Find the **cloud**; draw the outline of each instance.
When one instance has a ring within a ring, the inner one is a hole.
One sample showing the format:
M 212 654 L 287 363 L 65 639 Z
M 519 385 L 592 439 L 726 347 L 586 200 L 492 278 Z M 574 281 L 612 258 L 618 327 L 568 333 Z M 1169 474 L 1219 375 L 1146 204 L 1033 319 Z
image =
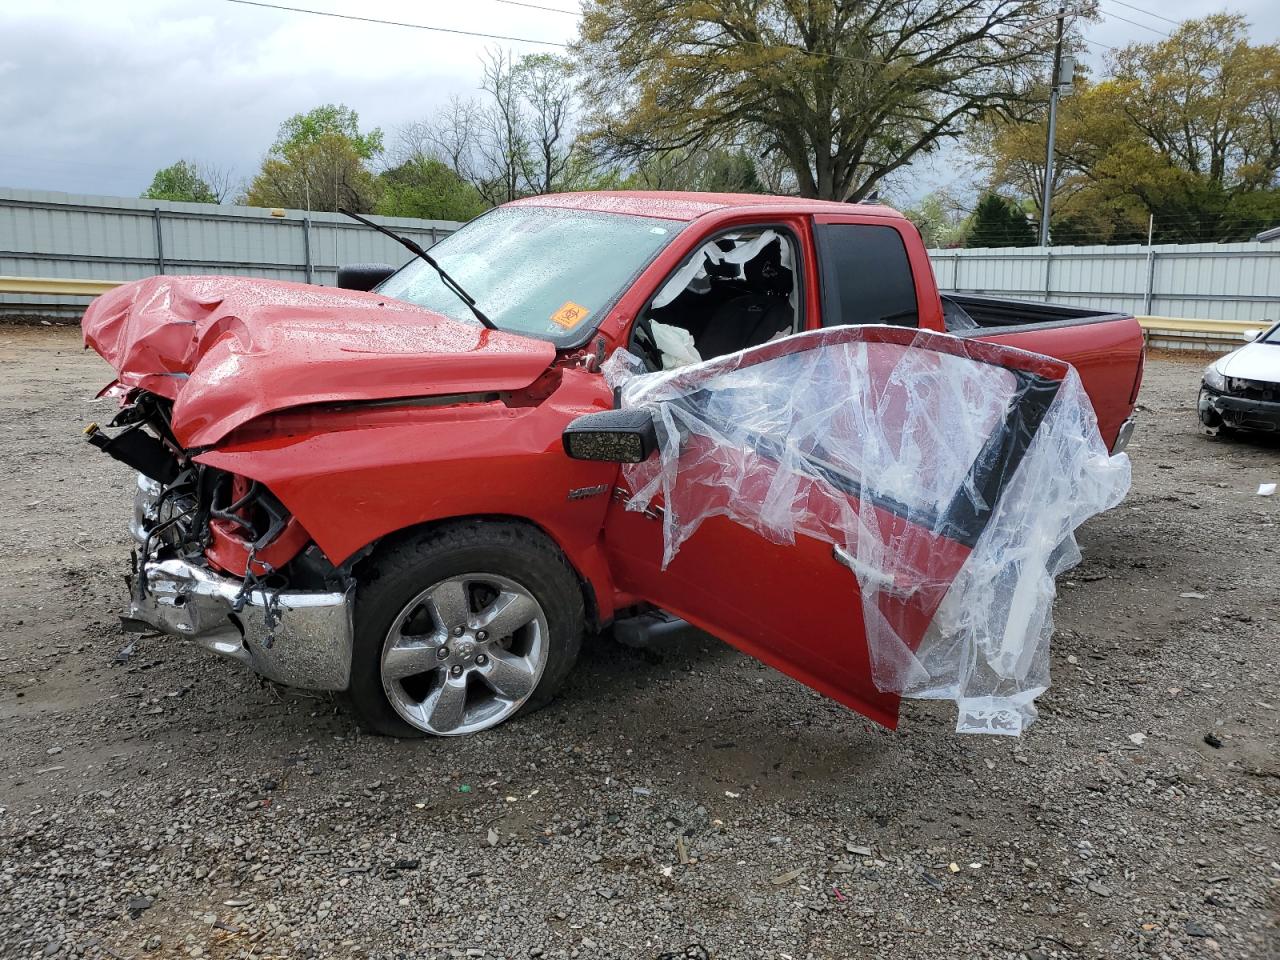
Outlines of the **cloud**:
M 134 196 L 147 187 L 155 170 L 183 157 L 234 168 L 241 176 L 251 176 L 285 117 L 326 102 L 343 102 L 360 112 L 362 125 L 393 129 L 426 115 L 452 95 L 474 93 L 479 77 L 478 57 L 491 41 L 258 9 L 209 0 L 137 0 L 127 6 L 75 0 L 0 12 L 0 36 L 6 37 L 0 67 L 0 185 Z M 572 39 L 574 18 L 476 0 L 464 14 L 439 15 L 437 6 L 386 0 L 361 5 L 360 15 L 564 41 Z M 316 0 L 305 5 L 350 11 L 331 0 Z M 512 45 L 519 53 L 550 48 Z
M 492 41 L 247 7 L 218 0 L 132 0 L 127 4 L 86 0 L 0 5 L 0 185 L 135 196 L 148 186 L 154 171 L 180 158 L 213 163 L 252 176 L 283 118 L 325 102 L 343 102 L 358 111 L 365 127 L 382 126 L 387 132 L 428 114 L 452 95 L 474 93 L 480 76 L 478 57 Z M 574 37 L 575 18 L 483 0 L 459 4 L 405 0 L 290 0 L 300 5 L 368 16 L 564 42 Z M 1256 42 L 1272 42 L 1280 31 L 1280 5 L 1273 0 L 1240 0 L 1232 5 L 1250 17 Z M 1159 40 L 1156 33 L 1113 19 L 1087 27 L 1091 39 L 1116 46 L 1135 40 Z M 1136 4 L 1173 18 L 1204 15 L 1202 0 L 1145 0 Z M 1173 25 L 1121 6 L 1115 13 L 1169 31 Z M 1094 46 L 1088 60 L 1100 76 L 1104 47 Z M 578 0 L 540 0 L 547 6 L 575 7 Z M 555 49 L 510 43 L 516 53 Z M 929 181 L 928 170 L 912 180 Z

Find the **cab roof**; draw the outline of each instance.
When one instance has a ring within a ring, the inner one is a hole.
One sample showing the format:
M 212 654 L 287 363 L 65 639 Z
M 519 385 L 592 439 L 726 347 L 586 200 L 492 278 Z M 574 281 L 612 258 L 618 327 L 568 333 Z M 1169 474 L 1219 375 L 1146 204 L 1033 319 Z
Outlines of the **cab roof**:
M 817 200 L 786 196 L 699 192 L 635 191 L 592 191 L 531 196 L 511 202 L 507 206 L 537 206 L 584 210 L 668 219 L 688 222 L 710 213 L 727 209 L 758 210 L 762 212 L 811 214 L 856 212 L 862 214 L 898 220 L 905 219 L 902 214 L 884 205 Z

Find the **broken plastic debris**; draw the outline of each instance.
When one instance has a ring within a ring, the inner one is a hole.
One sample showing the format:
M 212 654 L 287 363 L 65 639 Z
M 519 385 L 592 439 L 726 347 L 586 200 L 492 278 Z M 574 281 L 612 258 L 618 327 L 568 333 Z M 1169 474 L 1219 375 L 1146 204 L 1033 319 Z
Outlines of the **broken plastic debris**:
M 1275 494 L 1278 484 L 1274 483 L 1260 483 L 1256 495 L 1261 496 L 1271 496 Z
M 705 519 L 723 515 L 775 543 L 792 543 L 798 535 L 827 541 L 850 572 L 849 588 L 860 597 L 863 622 L 846 624 L 851 643 L 865 641 L 876 688 L 905 696 L 956 701 L 960 732 L 1018 735 L 1036 716 L 1034 701 L 1048 686 L 1054 579 L 1081 559 L 1072 532 L 1086 519 L 1121 502 L 1131 482 L 1128 457 L 1108 455 L 1090 402 L 1075 371 L 1059 361 L 988 343 L 893 327 L 870 326 L 813 331 L 672 371 L 647 373 L 638 357 L 617 350 L 602 367 L 611 386 L 621 386 L 621 407 L 649 409 L 657 425 L 659 454 L 622 470 L 633 492 L 626 508 L 640 512 L 662 499 L 665 568 Z
M 771 883 L 776 886 L 783 886 L 793 881 L 801 876 L 805 872 L 805 868 L 798 868 L 772 878 Z

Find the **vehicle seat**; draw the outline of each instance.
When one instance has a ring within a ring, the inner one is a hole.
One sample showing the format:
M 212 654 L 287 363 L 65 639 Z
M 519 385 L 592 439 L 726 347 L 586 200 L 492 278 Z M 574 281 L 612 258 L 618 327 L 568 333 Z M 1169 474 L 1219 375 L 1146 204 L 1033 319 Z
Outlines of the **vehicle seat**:
M 725 302 L 715 310 L 696 339 L 696 347 L 703 358 L 708 359 L 749 348 L 767 342 L 781 332 L 791 332 L 794 328 L 794 313 L 789 298 L 792 286 L 792 272 L 783 266 L 781 260 L 781 238 L 766 247 L 754 258 L 742 266 L 749 291 Z

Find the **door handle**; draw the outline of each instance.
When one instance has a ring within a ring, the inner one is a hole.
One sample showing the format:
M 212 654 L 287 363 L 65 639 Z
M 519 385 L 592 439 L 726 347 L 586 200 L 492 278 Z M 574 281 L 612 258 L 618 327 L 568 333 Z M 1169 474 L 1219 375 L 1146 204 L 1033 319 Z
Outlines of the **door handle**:
M 869 586 L 878 589 L 891 588 L 895 585 L 892 573 L 878 570 L 859 559 L 843 547 L 839 545 L 833 545 L 833 557 L 836 561 L 850 570 L 864 590 Z

